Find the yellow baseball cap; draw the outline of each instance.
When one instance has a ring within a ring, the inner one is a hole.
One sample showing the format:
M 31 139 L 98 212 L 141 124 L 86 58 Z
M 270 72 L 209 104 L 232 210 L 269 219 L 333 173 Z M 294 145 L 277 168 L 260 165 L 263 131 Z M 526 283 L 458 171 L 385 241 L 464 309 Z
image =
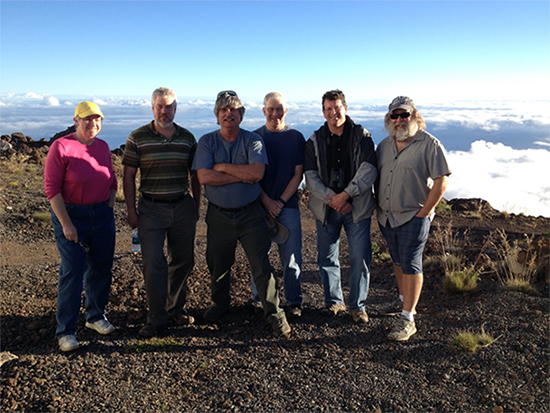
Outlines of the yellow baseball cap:
M 85 118 L 91 115 L 98 115 L 102 118 L 105 118 L 99 107 L 96 103 L 89 101 L 84 101 L 79 103 L 75 110 L 75 117 Z

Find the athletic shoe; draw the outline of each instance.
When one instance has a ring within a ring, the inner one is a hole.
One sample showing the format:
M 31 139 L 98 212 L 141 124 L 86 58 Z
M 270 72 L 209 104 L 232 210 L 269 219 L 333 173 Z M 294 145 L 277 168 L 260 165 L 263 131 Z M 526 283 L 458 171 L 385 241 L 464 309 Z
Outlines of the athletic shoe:
M 59 346 L 60 350 L 64 352 L 68 352 L 76 349 L 80 347 L 80 345 L 77 341 L 75 337 L 75 335 L 67 335 L 59 338 L 58 341 Z
M 385 316 L 401 315 L 403 308 L 403 301 L 398 297 L 397 299 L 387 306 L 377 310 L 379 315 Z
M 100 319 L 93 323 L 86 322 L 85 326 L 90 329 L 94 330 L 100 334 L 105 335 L 111 334 L 115 331 L 115 327 L 108 321 L 105 319 Z
M 389 334 L 388 335 L 388 339 L 396 341 L 405 341 L 409 339 L 412 335 L 416 333 L 417 330 L 414 322 L 409 321 L 402 316 Z

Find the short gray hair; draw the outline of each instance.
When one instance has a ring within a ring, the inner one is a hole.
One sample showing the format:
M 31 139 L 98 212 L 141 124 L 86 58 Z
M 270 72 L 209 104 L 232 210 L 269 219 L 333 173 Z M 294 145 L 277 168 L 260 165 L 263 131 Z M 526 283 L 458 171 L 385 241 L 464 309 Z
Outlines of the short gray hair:
M 264 98 L 264 106 L 266 106 L 269 100 L 272 99 L 280 100 L 283 105 L 284 108 L 288 107 L 287 106 L 286 100 L 282 94 L 278 92 L 269 92 Z
M 161 98 L 169 97 L 173 97 L 174 101 L 174 107 L 177 107 L 177 98 L 175 93 L 172 89 L 165 87 L 160 87 L 156 89 L 155 89 L 152 95 L 152 99 L 151 100 L 153 106 L 157 97 L 163 97 Z

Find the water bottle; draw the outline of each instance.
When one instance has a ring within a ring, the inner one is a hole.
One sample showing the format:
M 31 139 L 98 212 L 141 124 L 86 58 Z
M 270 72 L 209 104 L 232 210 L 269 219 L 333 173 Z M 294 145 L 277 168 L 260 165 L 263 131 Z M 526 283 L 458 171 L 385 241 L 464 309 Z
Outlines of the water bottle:
M 138 235 L 138 230 L 136 227 L 133 231 L 132 236 L 132 240 L 131 251 L 135 253 L 139 252 L 141 251 L 141 247 L 140 242 Z

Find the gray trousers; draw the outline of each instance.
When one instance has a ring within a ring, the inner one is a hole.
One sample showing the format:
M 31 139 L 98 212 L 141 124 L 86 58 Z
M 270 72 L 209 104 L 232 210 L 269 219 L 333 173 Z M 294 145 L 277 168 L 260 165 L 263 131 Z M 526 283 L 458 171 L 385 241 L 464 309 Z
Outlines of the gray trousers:
M 147 301 L 149 308 L 147 322 L 155 325 L 159 325 L 168 323 L 170 315 L 181 314 L 186 301 L 187 285 L 187 279 L 194 267 L 194 244 L 196 225 L 196 211 L 194 198 L 187 196 L 176 204 L 158 203 L 141 198 L 138 205 L 139 218 L 138 225 L 138 235 L 140 239 L 143 262 L 143 270 Z
M 267 226 L 265 219 L 266 213 L 258 201 L 245 210 L 237 212 L 227 212 L 218 210 L 215 206 L 209 204 L 206 217 L 206 221 L 208 225 L 207 236 L 207 249 L 206 256 L 211 278 L 212 299 L 215 304 L 226 309 L 231 305 L 230 288 L 231 268 L 235 261 L 235 253 L 237 242 L 241 243 L 249 262 L 253 278 L 257 288 L 267 322 L 284 317 L 284 312 L 279 305 L 279 296 L 275 277 L 272 271 L 268 256 L 271 243 Z

